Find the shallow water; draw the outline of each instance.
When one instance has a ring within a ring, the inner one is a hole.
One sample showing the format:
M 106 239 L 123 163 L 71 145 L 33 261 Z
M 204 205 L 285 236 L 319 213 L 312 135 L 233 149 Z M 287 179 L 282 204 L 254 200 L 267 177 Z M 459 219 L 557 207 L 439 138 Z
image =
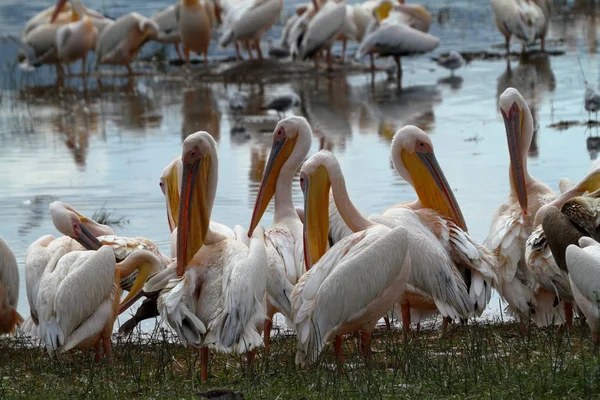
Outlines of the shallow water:
M 93 79 L 83 88 L 80 79 L 74 79 L 60 90 L 54 86 L 53 70 L 46 67 L 27 75 L 13 66 L 17 48 L 10 44 L 0 44 L 0 168 L 4 171 L 0 176 L 0 235 L 8 241 L 18 258 L 22 273 L 26 247 L 43 234 L 57 235 L 48 214 L 48 203 L 59 198 L 89 216 L 102 206 L 129 220 L 129 224 L 116 232 L 125 236 L 145 236 L 155 241 L 167 253 L 169 234 L 163 196 L 157 184 L 162 170 L 181 150 L 182 138 L 198 130 L 210 131 L 219 143 L 219 186 L 212 219 L 232 226 L 238 223 L 247 226 L 278 116 L 260 111 L 260 106 L 276 94 L 292 89 L 300 95 L 304 104 L 299 111 L 308 118 L 316 132 L 311 154 L 323 144 L 337 155 L 345 174 L 351 198 L 364 214 L 378 212 L 395 203 L 414 200 L 414 191 L 393 171 L 389 157 L 389 146 L 393 133 L 405 124 L 415 124 L 431 134 L 437 157 L 456 196 L 474 239 L 484 241 L 493 212 L 508 196 L 508 154 L 502 118 L 497 110 L 497 99 L 504 89 L 513 85 L 525 96 L 537 120 L 538 130 L 530 152 L 529 171 L 555 189 L 561 176 L 577 180 L 584 175 L 595 155 L 586 145 L 589 136 L 597 134 L 597 129 L 578 126 L 560 132 L 547 126 L 562 120 L 588 120 L 583 107 L 584 82 L 578 60 L 579 56 L 589 82 L 597 83 L 600 73 L 596 36 L 598 17 L 593 9 L 559 12 L 551 27 L 549 48 L 566 51 L 565 55 L 512 61 L 508 70 L 506 60 L 471 62 L 452 79 L 427 56 L 404 59 L 403 91 L 381 71 L 373 80 L 366 74 L 337 74 L 330 78 L 322 74 L 277 78 L 287 83 L 260 83 L 255 72 L 246 75 L 254 82 L 246 85 L 242 74 L 236 85 L 183 79 L 176 68 L 135 77 L 104 79 L 101 86 Z M 436 54 L 452 50 L 501 52 L 502 38 L 494 26 L 488 1 L 430 2 L 423 3 L 435 15 L 431 33 L 442 39 Z M 0 4 L 0 35 L 19 33 L 27 18 L 48 4 L 44 2 L 22 2 L 15 0 Z M 132 10 L 149 16 L 169 3 L 155 1 L 106 2 L 87 0 L 85 4 L 114 17 Z M 251 104 L 242 122 L 246 133 L 233 133 L 234 121 L 227 108 L 227 93 L 241 89 L 251 93 Z M 23 273 L 18 310 L 25 316 L 29 314 Z M 497 298 L 492 300 L 489 313 L 495 315 L 499 310 Z M 301 205 L 300 188 L 295 184 L 295 203 Z M 152 44 L 142 51 L 145 56 L 160 47 Z M 288 1 L 283 15 L 288 15 L 296 4 Z M 269 225 L 273 208 L 269 209 L 262 224 Z M 282 25 L 278 25 L 271 34 L 277 38 Z

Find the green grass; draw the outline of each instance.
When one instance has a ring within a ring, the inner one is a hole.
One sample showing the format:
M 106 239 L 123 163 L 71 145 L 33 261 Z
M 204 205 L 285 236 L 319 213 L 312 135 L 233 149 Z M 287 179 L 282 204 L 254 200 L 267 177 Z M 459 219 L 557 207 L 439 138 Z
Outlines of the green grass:
M 243 393 L 246 399 L 330 399 L 455 398 L 535 398 L 539 397 L 590 398 L 600 393 L 600 358 L 594 351 L 587 327 L 575 326 L 570 333 L 558 333 L 554 330 L 534 329 L 525 336 L 518 335 L 518 325 L 497 323 L 450 327 L 444 338 L 440 339 L 438 331 L 423 331 L 405 345 L 399 330 L 377 329 L 373 337 L 373 360 L 367 364 L 358 354 L 356 337 L 347 337 L 344 346 L 346 357 L 344 373 L 339 372 L 332 349 L 328 347 L 317 364 L 304 370 L 295 366 L 295 336 L 282 333 L 274 339 L 269 356 L 259 352 L 252 368 L 247 367 L 245 358 L 211 352 L 210 381 L 204 384 L 200 381 L 200 361 L 198 353 L 177 343 L 168 331 L 161 329 L 133 341 L 114 341 L 114 363 L 94 363 L 92 352 L 77 352 L 54 359 L 22 337 L 0 338 L 0 398 L 149 398 L 198 398 L 199 393 L 213 388 L 226 387 Z

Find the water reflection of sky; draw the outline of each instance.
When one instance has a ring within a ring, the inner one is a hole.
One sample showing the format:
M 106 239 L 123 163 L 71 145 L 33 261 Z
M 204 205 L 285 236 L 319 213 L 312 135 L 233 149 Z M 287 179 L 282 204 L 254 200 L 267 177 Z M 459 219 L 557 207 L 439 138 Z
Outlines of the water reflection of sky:
M 209 130 L 219 144 L 219 183 L 212 219 L 230 225 L 241 224 L 247 226 L 261 175 L 267 158 L 277 117 L 259 109 L 275 95 L 294 89 L 304 102 L 298 111 L 308 118 L 315 131 L 311 154 L 321 148 L 332 150 L 340 160 L 351 198 L 365 214 L 379 212 L 393 204 L 414 199 L 414 191 L 390 168 L 389 145 L 395 130 L 412 123 L 430 133 L 440 163 L 456 195 L 473 236 L 481 242 L 487 234 L 492 213 L 508 196 L 508 155 L 503 123 L 497 109 L 497 96 L 508 86 L 517 87 L 524 95 L 537 119 L 536 146 L 530 150 L 529 172 L 555 188 L 561 176 L 577 179 L 587 171 L 590 156 L 586 144 L 591 133 L 582 126 L 559 132 L 547 126 L 556 121 L 587 119 L 583 106 L 583 81 L 577 56 L 579 50 L 588 81 L 597 82 L 600 72 L 597 56 L 586 54 L 597 47 L 593 34 L 597 17 L 590 12 L 574 16 L 560 14 L 550 31 L 553 38 L 564 38 L 564 46 L 550 41 L 552 48 L 566 48 L 568 55 L 511 61 L 509 68 L 504 60 L 471 62 L 452 79 L 426 56 L 406 60 L 403 91 L 380 72 L 373 83 L 369 75 L 298 77 L 284 84 L 212 83 L 179 79 L 174 71 L 164 74 L 88 82 L 84 90 L 77 80 L 58 90 L 46 70 L 27 76 L 6 68 L 0 75 L 0 180 L 0 233 L 14 249 L 22 268 L 26 246 L 45 233 L 57 234 L 49 222 L 47 203 L 60 198 L 88 215 L 102 206 L 128 218 L 131 223 L 118 232 L 127 236 L 147 236 L 168 251 L 169 232 L 158 180 L 163 168 L 181 151 L 181 139 L 198 130 Z M 488 1 L 475 6 L 469 0 L 444 5 L 433 1 L 425 2 L 435 16 L 446 12 L 451 19 L 443 24 L 434 21 L 432 32 L 442 38 L 441 50 L 491 50 L 502 41 L 491 21 Z M 42 3 L 3 3 L 0 7 L 0 34 L 17 33 L 27 17 L 42 7 Z M 127 8 L 148 15 L 166 5 L 162 2 L 100 3 L 89 1 L 85 3 L 116 16 Z M 236 121 L 227 109 L 227 95 L 238 89 L 250 93 L 249 109 Z M 16 48 L 0 44 L 1 60 L 14 59 Z M 28 315 L 23 281 L 19 310 Z M 302 204 L 298 184 L 294 185 L 294 202 Z M 270 224 L 273 208 L 269 208 L 262 223 Z

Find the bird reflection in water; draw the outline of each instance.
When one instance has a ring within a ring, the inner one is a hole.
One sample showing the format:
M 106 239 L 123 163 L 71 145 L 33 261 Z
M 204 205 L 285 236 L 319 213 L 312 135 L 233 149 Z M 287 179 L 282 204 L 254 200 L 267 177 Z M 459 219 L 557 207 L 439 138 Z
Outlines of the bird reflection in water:
M 530 147 L 527 154 L 531 157 L 537 157 L 539 153 L 538 139 L 540 126 L 539 125 L 538 110 L 546 95 L 555 91 L 556 87 L 556 79 L 551 67 L 550 57 L 546 55 L 541 54 L 537 55 L 521 57 L 517 67 L 512 67 L 509 58 L 507 61 L 507 68 L 498 78 L 497 83 L 496 100 L 497 113 L 500 113 L 497 102 L 500 96 L 507 88 L 512 87 L 516 88 L 520 92 L 527 103 L 531 111 L 534 123 L 534 131 Z
M 455 92 L 459 91 L 462 87 L 464 79 L 460 76 L 447 76 L 449 77 L 441 78 L 437 81 L 439 85 L 444 85 L 449 86 L 452 91 Z
M 53 124 L 55 132 L 64 135 L 64 142 L 66 146 L 72 154 L 76 165 L 81 170 L 85 170 L 86 165 L 86 161 L 89 145 L 89 138 L 91 134 L 97 134 L 99 131 L 98 121 L 99 122 L 98 114 L 91 109 L 89 105 L 76 105 L 74 109 L 70 111 L 54 117 Z
M 213 95 L 213 89 L 209 86 L 202 86 L 184 91 L 182 109 L 182 142 L 189 135 L 198 131 L 205 131 L 213 135 L 214 139 L 218 142 L 220 137 L 220 122 L 221 114 L 216 103 L 216 100 Z

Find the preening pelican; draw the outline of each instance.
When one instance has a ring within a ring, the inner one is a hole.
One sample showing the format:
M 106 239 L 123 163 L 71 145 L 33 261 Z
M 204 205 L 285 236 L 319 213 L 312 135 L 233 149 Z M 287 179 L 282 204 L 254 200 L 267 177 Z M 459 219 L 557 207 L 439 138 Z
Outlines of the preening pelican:
M 326 50 L 328 67 L 331 71 L 332 67 L 331 47 L 342 31 L 346 17 L 346 4 L 344 0 L 328 0 L 320 6 L 313 0 L 313 10 L 317 10 L 306 26 L 299 48 L 299 52 L 301 59 L 305 59 L 316 57 L 321 50 Z M 318 68 L 318 60 L 315 58 L 315 62 Z M 310 15 L 311 11 L 304 12 Z
M 392 56 L 397 64 L 398 70 L 398 80 L 400 83 L 402 76 L 402 70 L 400 57 L 424 53 L 431 51 L 438 47 L 439 43 L 438 38 L 420 30 L 410 26 L 410 21 L 404 12 L 391 13 L 393 8 L 390 1 L 384 1 L 373 10 L 376 20 L 368 29 L 368 32 L 363 39 L 356 54 L 356 60 L 360 59 L 366 55 L 372 55 L 377 54 L 381 57 Z M 428 28 L 430 26 L 417 19 L 419 22 L 416 26 L 422 29 Z M 418 13 L 428 15 L 427 11 L 423 8 L 419 6 Z M 371 67 L 374 67 L 371 57 Z
M 179 27 L 176 14 L 176 8 L 178 4 L 173 4 L 153 15 L 151 18 L 159 27 L 159 34 L 155 41 L 163 43 L 172 43 L 174 46 L 179 59 L 183 59 L 179 46 L 181 40 L 179 32 Z
M 251 58 L 253 58 L 250 43 L 253 43 L 258 55 L 259 60 L 263 59 L 262 52 L 260 48 L 260 41 L 262 37 L 278 20 L 283 6 L 283 0 L 247 0 L 239 4 L 235 4 L 235 8 L 229 7 L 223 27 L 223 35 L 219 42 L 220 46 L 226 47 L 233 42 L 244 41 Z
M 191 68 L 190 67 L 189 53 L 192 51 L 199 55 L 203 54 L 204 60 L 204 64 L 208 65 L 208 49 L 212 35 L 212 15 L 214 15 L 214 5 L 208 0 L 180 0 L 176 9 L 176 16 L 179 26 L 179 33 L 183 46 L 187 69 Z
M 138 280 L 144 275 L 141 271 L 149 268 L 140 256 L 129 258 L 115 266 L 115 254 L 109 246 L 102 246 L 98 251 L 74 251 L 68 253 L 61 247 L 49 261 L 41 277 L 37 302 L 40 335 L 50 356 L 55 352 L 64 352 L 78 348 L 96 347 L 96 358 L 100 359 L 99 344 L 102 343 L 105 355 L 108 359 L 112 358 L 110 339 L 114 322 L 119 312 L 120 290 L 120 280 L 128 276 L 136 269 L 140 269 Z M 151 253 L 146 252 L 150 257 L 154 257 Z
M 176 331 L 180 339 L 186 344 L 201 348 L 202 362 L 202 380 L 208 380 L 208 348 L 237 353 L 253 352 L 262 342 L 259 332 L 265 317 L 264 300 L 266 286 L 267 262 L 264 241 L 264 233 L 261 228 L 255 232 L 248 247 L 239 241 L 230 239 L 210 229 L 209 223 L 218 180 L 218 163 L 215 139 L 207 132 L 197 132 L 185 138 L 181 157 L 183 165 L 179 216 L 176 264 L 152 278 L 144 287 L 145 292 L 154 292 L 162 289 L 158 302 L 159 312 Z
M 537 37 L 544 38 L 547 28 L 547 21 L 543 10 L 538 6 L 534 0 L 491 0 L 492 9 L 494 13 L 494 20 L 496 25 L 505 38 L 507 54 L 510 54 L 510 37 L 514 36 L 523 42 L 522 52 L 525 53 L 526 45 L 534 42 Z M 546 0 L 537 0 L 538 2 L 546 4 Z M 542 38 L 542 46 L 544 46 L 544 41 Z M 547 9 L 549 14 L 549 7 Z
M 23 322 L 23 319 L 16 310 L 18 302 L 19 288 L 19 275 L 17 261 L 11 249 L 1 236 L 0 238 L 0 334 L 11 334 L 15 332 L 15 327 Z
M 600 244 L 596 241 L 588 237 L 582 237 L 579 241 L 579 247 L 576 245 L 569 245 L 566 251 L 566 262 L 569 273 L 571 287 L 573 292 L 574 298 L 579 308 L 585 316 L 591 331 L 592 339 L 596 347 L 600 342 L 600 309 L 598 303 L 598 299 L 600 296 Z
M 290 298 L 294 286 L 306 270 L 303 260 L 303 225 L 295 209 L 292 198 L 292 186 L 294 175 L 310 150 L 312 138 L 312 130 L 305 118 L 295 116 L 280 120 L 273 133 L 273 144 L 257 196 L 249 228 L 249 236 L 260 221 L 271 199 L 275 198 L 273 225 L 265 231 L 269 271 L 267 283 L 267 318 L 265 322 L 264 334 L 265 350 L 268 351 L 273 317 L 276 312 L 281 312 L 291 322 Z
M 100 64 L 110 64 L 125 65 L 129 74 L 134 74 L 130 64 L 142 46 L 149 40 L 155 40 L 159 35 L 159 27 L 155 22 L 137 13 L 129 13 L 119 18 L 107 26 L 98 37 L 96 48 L 96 64 L 95 69 L 97 70 Z
M 49 23 L 53 14 L 58 13 L 54 21 L 59 24 L 64 24 L 72 21 L 72 7 L 70 3 L 66 2 L 57 13 L 56 7 L 52 6 L 41 11 L 33 17 L 28 20 L 22 33 L 23 38 L 27 36 L 31 31 L 39 26 L 44 25 Z M 110 18 L 106 18 L 102 13 L 92 9 L 86 8 L 86 14 L 91 18 L 94 25 L 98 30 L 100 34 L 104 28 L 112 21 Z
M 404 292 L 414 260 L 412 256 L 421 257 L 411 250 L 422 238 L 418 232 L 410 232 L 403 227 L 393 229 L 367 221 L 350 201 L 339 164 L 333 155 L 326 151 L 320 151 L 305 162 L 301 170 L 300 184 L 305 198 L 304 248 L 307 271 L 299 280 L 292 293 L 292 310 L 297 331 L 298 345 L 296 363 L 301 365 L 314 362 L 329 339 L 336 336 L 336 351 L 341 357 L 341 335 L 361 330 L 361 348 L 365 357 L 370 357 L 370 336 L 377 322 L 393 305 Z M 328 220 L 327 215 L 328 195 L 330 186 L 341 216 L 354 233 L 340 241 L 328 250 Z
M 509 310 L 518 314 L 522 321 L 531 317 L 538 326 L 545 326 L 564 319 L 562 307 L 558 307 L 555 294 L 542 289 L 536 291 L 530 284 L 532 277 L 525 259 L 525 243 L 534 229 L 534 217 L 541 207 L 555 198 L 555 194 L 547 185 L 531 176 L 527 170 L 527 152 L 533 136 L 533 119 L 529 108 L 520 93 L 515 88 L 508 88 L 501 95 L 499 101 L 500 109 L 505 123 L 510 159 L 509 177 L 510 181 L 510 191 L 508 204 L 502 204 L 497 210 L 493 217 L 489 234 L 485 242 L 486 247 L 494 252 L 498 260 L 496 273 L 498 281 L 496 288 L 509 305 Z
M 63 25 L 57 30 L 56 39 L 56 48 L 60 62 L 67 65 L 79 59 L 82 59 L 82 73 L 86 74 L 87 56 L 88 52 L 94 49 L 98 32 L 91 19 L 87 14 L 86 10 L 80 0 L 58 0 L 53 14 L 50 20 L 51 23 L 55 21 L 59 11 L 67 1 L 72 2 L 73 15 L 72 22 Z

